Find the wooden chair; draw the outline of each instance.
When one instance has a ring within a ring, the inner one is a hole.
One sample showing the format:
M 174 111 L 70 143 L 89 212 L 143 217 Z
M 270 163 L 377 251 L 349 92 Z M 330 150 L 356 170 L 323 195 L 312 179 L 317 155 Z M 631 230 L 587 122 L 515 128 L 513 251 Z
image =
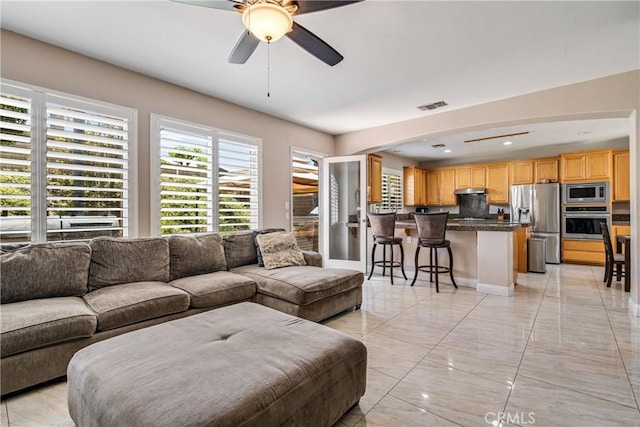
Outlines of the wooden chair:
M 606 259 L 605 266 L 605 273 L 603 282 L 606 282 L 606 286 L 610 288 L 612 280 L 614 267 L 616 271 L 616 281 L 620 282 L 622 277 L 625 277 L 625 272 L 623 268 L 625 264 L 624 254 L 619 254 L 614 252 L 610 234 L 607 223 L 602 221 L 600 224 L 604 242 Z

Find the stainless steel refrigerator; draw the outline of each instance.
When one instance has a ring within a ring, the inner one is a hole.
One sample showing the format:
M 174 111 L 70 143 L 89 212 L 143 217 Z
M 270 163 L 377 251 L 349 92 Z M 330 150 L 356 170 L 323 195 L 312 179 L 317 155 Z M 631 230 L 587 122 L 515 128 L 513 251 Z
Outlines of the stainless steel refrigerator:
M 545 239 L 546 245 L 546 263 L 557 264 L 561 262 L 561 237 L 560 232 L 561 228 L 560 215 L 560 184 L 555 183 L 551 184 L 516 185 L 511 186 L 511 203 L 510 207 L 511 221 L 531 225 L 531 237 Z

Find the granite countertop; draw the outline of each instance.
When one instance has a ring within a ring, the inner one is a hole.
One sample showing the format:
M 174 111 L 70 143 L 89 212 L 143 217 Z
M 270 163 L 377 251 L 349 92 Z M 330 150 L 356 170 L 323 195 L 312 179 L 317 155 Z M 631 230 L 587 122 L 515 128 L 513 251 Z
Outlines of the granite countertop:
M 452 231 L 501 231 L 506 232 L 515 231 L 521 228 L 521 224 L 504 221 L 490 220 L 492 219 L 481 221 L 458 221 L 454 219 L 450 219 L 447 223 L 447 230 Z M 412 230 L 416 229 L 416 225 L 414 221 L 405 220 L 407 221 L 396 221 L 396 228 L 407 229 Z

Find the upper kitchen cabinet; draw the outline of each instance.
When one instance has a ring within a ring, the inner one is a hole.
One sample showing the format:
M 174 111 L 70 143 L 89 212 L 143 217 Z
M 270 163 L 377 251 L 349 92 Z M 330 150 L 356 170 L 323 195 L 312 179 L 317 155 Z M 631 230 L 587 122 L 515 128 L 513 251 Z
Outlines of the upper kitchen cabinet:
M 403 201 L 404 205 L 413 206 L 422 206 L 427 204 L 426 196 L 427 192 L 427 171 L 421 168 L 420 167 L 403 167 L 403 184 L 404 182 Z
M 510 170 L 511 176 L 510 183 L 513 185 L 531 184 L 534 183 L 534 162 L 531 160 L 523 160 L 523 161 L 510 162 Z
M 538 159 L 534 161 L 534 183 L 539 183 L 542 181 L 547 181 L 553 183 L 559 182 L 559 172 L 558 168 L 559 158 L 548 158 L 546 159 Z
M 456 167 L 454 171 L 455 175 L 455 189 L 474 188 L 485 188 L 485 169 L 484 165 L 476 165 L 472 166 L 462 166 Z
M 562 154 L 560 158 L 561 182 L 599 181 L 606 181 L 611 180 L 612 160 L 612 153 L 610 149 L 605 151 L 595 151 L 587 152 Z
M 486 166 L 486 181 L 487 203 L 498 204 L 509 204 L 509 163 L 497 163 L 495 164 L 490 164 Z
M 368 203 L 382 203 L 382 157 L 376 154 L 368 154 L 367 159 L 367 167 Z
M 629 151 L 623 151 L 621 152 L 617 152 L 613 154 L 613 201 L 630 201 L 630 174 Z
M 436 206 L 452 206 L 456 204 L 456 197 L 454 194 L 456 178 L 455 169 L 440 169 L 427 172 L 427 205 Z

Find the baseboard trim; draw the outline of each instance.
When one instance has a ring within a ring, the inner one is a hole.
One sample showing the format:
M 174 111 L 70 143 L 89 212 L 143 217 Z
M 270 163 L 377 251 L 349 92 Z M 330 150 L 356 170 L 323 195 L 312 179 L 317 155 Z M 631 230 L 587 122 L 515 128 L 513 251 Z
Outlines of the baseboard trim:
M 640 304 L 636 304 L 630 297 L 628 303 L 628 311 L 630 315 L 636 317 L 640 317 Z
M 476 288 L 478 293 L 484 293 L 492 295 L 507 296 L 513 296 L 514 292 L 514 285 L 512 284 L 508 286 L 502 286 L 482 283 L 478 283 Z
M 458 287 L 466 287 L 476 289 L 477 287 L 477 279 L 474 279 L 462 277 L 456 277 L 454 274 L 454 278 Z M 451 281 L 448 273 L 440 274 L 439 283 L 451 285 Z M 420 272 L 417 279 L 419 281 L 428 281 L 428 273 Z M 406 273 L 409 280 L 413 280 L 415 270 L 405 270 Z M 394 278 L 398 277 L 403 279 L 401 273 L 398 272 L 399 276 L 395 274 L 396 272 L 394 271 Z

